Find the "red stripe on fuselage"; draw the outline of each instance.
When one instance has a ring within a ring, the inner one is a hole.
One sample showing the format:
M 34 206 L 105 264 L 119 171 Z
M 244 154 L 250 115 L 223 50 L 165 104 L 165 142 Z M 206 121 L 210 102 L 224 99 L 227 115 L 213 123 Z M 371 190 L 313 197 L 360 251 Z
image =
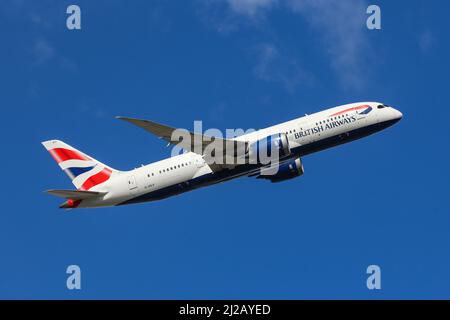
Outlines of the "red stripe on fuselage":
M 359 106 L 350 108 L 347 109 L 331 115 L 329 116 L 331 117 L 343 114 L 347 112 L 354 111 L 370 107 L 369 105 L 363 105 Z
M 110 169 L 106 168 L 91 177 L 90 177 L 86 180 L 80 188 L 79 190 L 88 190 L 97 185 L 102 183 L 106 181 L 110 178 L 112 172 Z
M 60 163 L 69 160 L 92 160 L 77 152 L 73 150 L 62 148 L 57 148 L 49 150 L 50 153 L 57 163 Z

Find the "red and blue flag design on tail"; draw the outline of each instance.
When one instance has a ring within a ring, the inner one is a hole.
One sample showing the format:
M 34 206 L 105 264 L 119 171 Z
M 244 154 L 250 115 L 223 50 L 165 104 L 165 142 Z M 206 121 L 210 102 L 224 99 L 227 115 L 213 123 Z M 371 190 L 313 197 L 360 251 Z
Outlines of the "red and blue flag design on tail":
M 91 159 L 85 156 L 74 150 L 72 150 L 65 148 L 56 148 L 48 150 L 52 156 L 58 164 L 67 160 L 87 160 L 85 161 L 91 160 Z
M 95 186 L 100 184 L 108 180 L 112 174 L 112 170 L 108 169 L 109 168 L 104 168 L 104 169 L 88 178 L 81 186 L 79 189 L 82 190 L 89 190 Z
M 117 171 L 88 156 L 63 142 L 58 140 L 50 140 L 42 143 L 52 156 L 61 168 L 69 177 L 77 189 L 86 191 L 109 180 L 112 174 Z

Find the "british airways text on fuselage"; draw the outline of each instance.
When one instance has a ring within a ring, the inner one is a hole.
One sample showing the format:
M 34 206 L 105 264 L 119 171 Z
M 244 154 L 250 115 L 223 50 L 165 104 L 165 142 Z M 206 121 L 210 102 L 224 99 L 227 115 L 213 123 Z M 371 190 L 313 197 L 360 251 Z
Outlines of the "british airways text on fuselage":
M 358 120 L 356 118 L 355 116 L 352 116 L 337 120 L 324 124 L 320 125 L 298 132 L 295 133 L 294 136 L 295 139 L 300 139 L 311 135 L 314 134 L 320 133 L 331 129 L 339 127 L 345 124 L 349 124 L 354 122 Z

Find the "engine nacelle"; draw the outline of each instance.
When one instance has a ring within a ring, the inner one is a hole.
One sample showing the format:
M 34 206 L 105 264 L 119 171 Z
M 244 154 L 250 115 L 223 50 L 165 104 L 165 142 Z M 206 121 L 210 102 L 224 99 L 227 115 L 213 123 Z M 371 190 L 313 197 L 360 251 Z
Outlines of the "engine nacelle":
M 283 133 L 271 135 L 250 144 L 248 154 L 250 160 L 256 161 L 257 163 L 261 163 L 268 164 L 266 160 L 270 159 L 274 162 L 278 162 L 279 159 L 283 159 L 291 154 L 291 152 L 287 135 Z
M 279 165 L 278 170 L 274 175 L 273 172 L 274 168 L 267 168 L 261 169 L 260 175 L 257 176 L 258 179 L 265 179 L 269 180 L 273 183 L 275 182 L 279 182 L 291 179 L 300 176 L 304 174 L 304 170 L 302 162 L 300 158 L 291 159 Z

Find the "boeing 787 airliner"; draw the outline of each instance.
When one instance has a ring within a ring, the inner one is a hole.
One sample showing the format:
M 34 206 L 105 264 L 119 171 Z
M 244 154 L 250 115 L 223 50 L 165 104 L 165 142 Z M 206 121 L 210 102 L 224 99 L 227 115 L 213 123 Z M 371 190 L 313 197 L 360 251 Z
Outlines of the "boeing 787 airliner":
M 114 206 L 159 200 L 188 191 L 243 176 L 255 177 L 273 182 L 278 182 L 301 176 L 304 172 L 301 158 L 306 155 L 358 139 L 382 130 L 398 122 L 402 117 L 402 113 L 387 105 L 375 102 L 364 102 L 339 106 L 263 129 L 229 139 L 215 138 L 197 133 L 187 132 L 191 140 L 183 142 L 173 137 L 177 129 L 150 121 L 123 117 L 118 118 L 138 126 L 165 140 L 170 144 L 178 145 L 187 152 L 128 171 L 120 171 L 112 168 L 59 140 L 50 140 L 42 143 L 69 177 L 77 190 L 48 190 L 47 193 L 67 199 L 60 208 L 81 208 Z M 232 154 L 236 161 L 223 163 L 207 161 L 212 157 L 205 152 L 213 141 L 235 148 Z M 265 154 L 276 155 L 274 163 L 267 163 L 258 155 L 254 157 L 255 161 L 249 161 L 251 155 L 260 153 L 263 148 Z M 238 149 L 242 150 L 242 154 L 234 152 Z

